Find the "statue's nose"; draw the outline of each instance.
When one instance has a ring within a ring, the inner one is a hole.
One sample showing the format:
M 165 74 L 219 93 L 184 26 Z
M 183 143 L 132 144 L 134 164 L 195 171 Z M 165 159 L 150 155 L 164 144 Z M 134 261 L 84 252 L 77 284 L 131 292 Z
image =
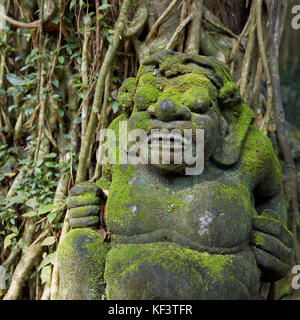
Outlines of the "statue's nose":
M 174 103 L 168 100 L 162 100 L 158 105 L 149 107 L 147 111 L 151 118 L 160 120 L 166 122 L 168 122 L 176 120 L 187 120 L 185 121 L 191 120 L 191 115 L 190 111 L 186 108 L 182 107 L 183 108 L 178 108 Z

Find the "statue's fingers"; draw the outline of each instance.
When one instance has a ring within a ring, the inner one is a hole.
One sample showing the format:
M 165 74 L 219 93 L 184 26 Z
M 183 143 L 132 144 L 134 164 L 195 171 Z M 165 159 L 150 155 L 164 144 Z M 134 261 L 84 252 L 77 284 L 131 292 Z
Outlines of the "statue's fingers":
M 293 254 L 293 250 L 288 247 L 279 240 L 276 238 L 267 234 L 258 231 L 254 231 L 251 235 L 251 240 L 254 246 L 255 246 L 271 254 L 284 263 L 290 265 L 292 264 Z
M 293 235 L 283 223 L 276 219 L 271 219 L 266 216 L 263 215 L 259 216 L 255 216 L 253 219 L 253 227 L 255 230 L 270 234 L 270 235 L 274 236 L 280 240 L 287 246 L 290 248 L 294 247 L 293 246 Z
M 104 196 L 102 190 L 94 183 L 88 182 L 84 182 L 77 185 L 76 185 L 70 189 L 70 196 L 80 196 L 86 193 L 92 194 L 98 197 L 102 197 Z
M 262 272 L 262 281 L 267 282 L 271 282 L 276 281 L 282 278 L 288 273 L 290 269 L 290 265 L 285 263 L 277 258 L 271 254 L 261 249 L 256 247 L 255 249 L 254 247 L 254 252 L 257 263 L 260 268 Z
M 67 198 L 67 205 L 68 209 L 79 207 L 94 206 L 101 206 L 102 202 L 101 198 L 100 198 L 95 195 L 90 193 L 86 193 L 86 194 L 79 196 L 72 196 Z
M 99 223 L 99 217 L 97 216 L 91 216 L 91 217 L 73 218 L 69 218 L 69 222 L 71 227 L 74 228 L 80 228 L 89 227 L 89 228 L 93 227 L 96 229 Z
M 261 216 L 270 217 L 271 219 L 275 219 L 280 221 L 284 224 L 285 223 L 281 220 L 281 216 L 279 212 L 274 211 L 270 209 L 266 209 L 262 212 Z
M 78 207 L 77 207 L 70 209 L 68 214 L 69 218 L 79 218 L 93 216 L 100 216 L 101 206 L 97 206 L 93 205 L 94 206 Z

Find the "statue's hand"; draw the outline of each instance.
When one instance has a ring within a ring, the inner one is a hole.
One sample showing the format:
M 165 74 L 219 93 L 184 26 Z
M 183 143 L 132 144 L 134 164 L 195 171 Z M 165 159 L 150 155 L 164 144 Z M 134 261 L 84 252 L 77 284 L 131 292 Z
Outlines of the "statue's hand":
M 272 282 L 281 279 L 288 273 L 293 261 L 293 240 L 292 233 L 287 228 L 285 224 L 279 219 L 275 213 L 270 210 L 266 210 L 259 216 L 255 216 L 253 219 L 253 230 L 251 235 L 251 239 L 257 263 L 262 272 L 262 280 L 266 282 Z
M 99 226 L 100 215 L 101 209 L 103 205 L 105 196 L 103 192 L 95 183 L 88 182 L 84 182 L 75 186 L 70 190 L 70 194 L 67 200 L 68 216 L 69 221 L 72 228 L 82 228 L 87 227 L 95 229 Z

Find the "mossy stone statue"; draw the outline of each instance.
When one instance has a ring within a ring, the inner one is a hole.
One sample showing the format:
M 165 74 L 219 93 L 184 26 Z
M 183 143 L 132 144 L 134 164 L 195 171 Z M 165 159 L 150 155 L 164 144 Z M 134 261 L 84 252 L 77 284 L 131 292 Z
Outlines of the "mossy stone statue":
M 60 285 L 59 299 L 259 299 L 259 288 L 262 281 L 272 282 L 284 277 L 289 270 L 293 261 L 292 236 L 286 225 L 287 215 L 283 193 L 281 168 L 269 139 L 252 125 L 253 112 L 242 100 L 226 65 L 212 58 L 202 56 L 163 51 L 149 57 L 140 67 L 136 78 L 129 78 L 119 90 L 118 99 L 125 112 L 111 123 L 110 128 L 118 135 L 119 121 L 126 121 L 129 129 L 139 128 L 148 131 L 153 128 L 204 129 L 205 160 L 204 171 L 199 175 L 186 175 L 182 173 L 187 164 L 155 164 L 151 165 L 107 164 L 103 166 L 102 177 L 97 183 L 86 182 L 72 188 L 68 199 L 69 219 L 72 229 L 62 240 L 58 250 Z M 106 200 L 105 225 L 107 233 L 106 242 L 96 229 L 104 225 L 103 206 Z M 109 190 L 107 200 L 103 190 Z

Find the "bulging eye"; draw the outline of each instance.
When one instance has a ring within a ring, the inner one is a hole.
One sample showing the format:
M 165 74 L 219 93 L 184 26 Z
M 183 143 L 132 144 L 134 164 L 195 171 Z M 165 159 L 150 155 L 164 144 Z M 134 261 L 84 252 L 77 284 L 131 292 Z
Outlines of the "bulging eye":
M 190 109 L 192 112 L 199 113 L 204 113 L 211 107 L 211 103 L 212 104 L 210 100 L 207 101 L 199 99 L 198 100 L 197 99 L 191 107 L 190 105 Z
M 212 105 L 211 97 L 210 97 L 209 93 L 205 88 L 193 87 L 188 90 L 183 94 L 181 103 L 186 107 L 192 112 L 200 114 L 207 112 L 208 110 Z

